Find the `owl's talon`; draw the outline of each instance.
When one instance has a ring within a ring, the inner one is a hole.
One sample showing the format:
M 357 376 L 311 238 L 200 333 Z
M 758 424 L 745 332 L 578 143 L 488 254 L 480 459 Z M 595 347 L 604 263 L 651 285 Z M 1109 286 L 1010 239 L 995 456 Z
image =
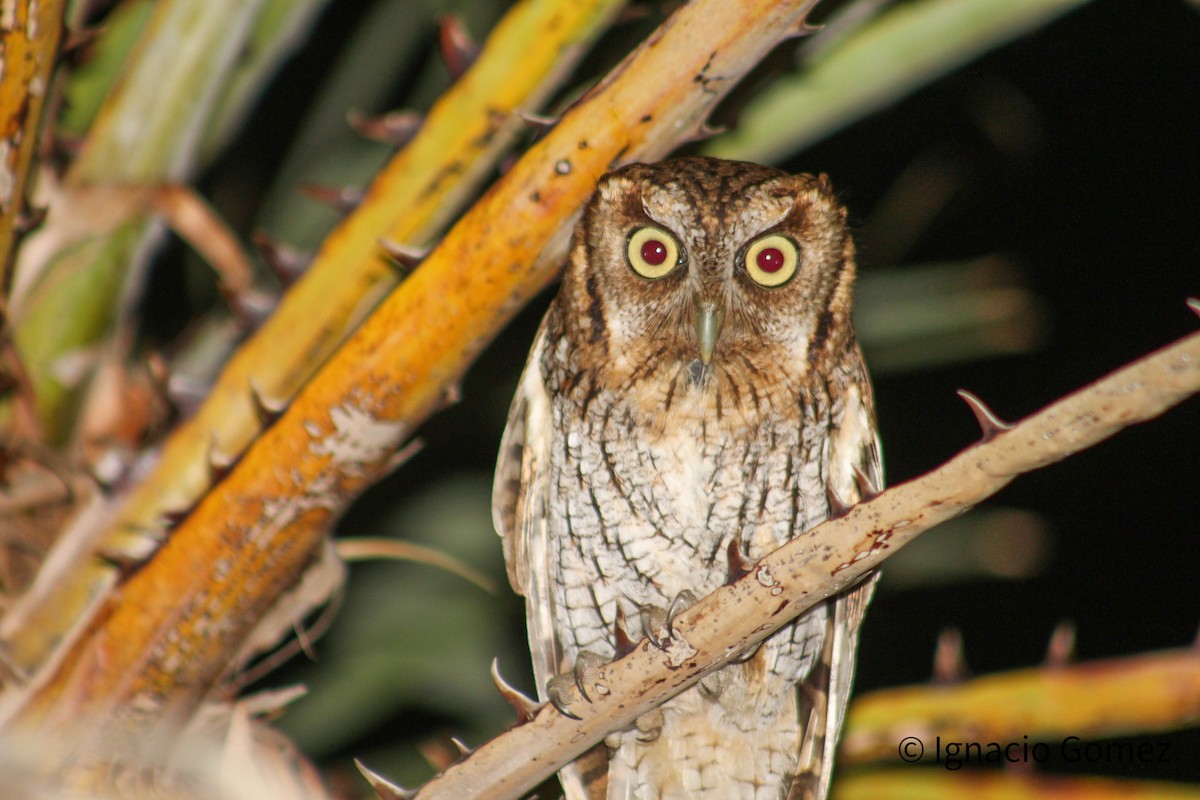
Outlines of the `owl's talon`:
M 598 681 L 600 669 L 608 663 L 607 659 L 591 651 L 581 650 L 578 654 L 571 672 L 554 676 L 547 681 L 546 692 L 549 700 L 561 714 L 570 718 L 580 720 L 579 716 L 570 711 L 568 700 L 573 685 L 578 690 L 583 699 L 589 703 L 593 702 L 588 690 L 599 695 L 608 694 L 609 689 Z
M 694 606 L 698 601 L 694 593 L 688 590 L 683 590 L 674 597 L 668 608 L 666 615 L 666 627 L 668 635 L 668 639 L 674 639 L 675 634 L 673 628 L 674 622 L 678 615 Z
M 712 673 L 701 679 L 698 684 L 701 693 L 712 699 L 718 698 L 722 692 L 728 673 L 723 669 Z
M 743 663 L 749 660 L 757 653 L 761 646 L 761 642 L 754 645 L 731 660 L 730 663 L 737 664 Z
M 661 708 L 656 708 L 636 718 L 635 726 L 642 735 L 637 738 L 640 743 L 649 743 L 658 739 L 661 734 L 665 721 Z
M 546 683 L 546 695 L 550 703 L 564 716 L 574 720 L 581 720 L 582 718 L 571 711 L 568 702 L 571 695 L 571 688 L 574 684 L 574 677 L 568 674 L 553 676 Z
M 661 607 L 651 604 L 643 604 L 639 609 L 644 635 L 655 647 L 661 650 L 665 650 L 670 637 L 663 638 L 658 636 L 658 630 L 666 628 L 668 619 L 668 612 Z
M 598 681 L 600 669 L 609 663 L 609 660 L 591 651 L 581 650 L 577 656 L 572 674 L 576 685 L 584 699 L 590 703 L 589 688 L 594 692 L 600 695 L 605 695 L 609 693 L 609 689 Z

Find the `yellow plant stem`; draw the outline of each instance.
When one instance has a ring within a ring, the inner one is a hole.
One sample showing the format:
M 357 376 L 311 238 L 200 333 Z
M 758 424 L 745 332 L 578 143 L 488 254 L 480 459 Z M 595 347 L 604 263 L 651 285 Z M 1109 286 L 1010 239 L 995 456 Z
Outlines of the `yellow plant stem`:
M 1013 742 L 1063 739 L 1071 735 L 1087 739 L 1178 729 L 1200 723 L 1200 650 L 1182 649 L 1079 664 L 1025 669 L 983 676 L 955 684 L 914 686 L 877 691 L 854 698 L 849 711 L 846 733 L 839 751 L 839 766 L 895 758 L 901 741 L 914 736 L 930 749 L 938 736 L 942 742 Z

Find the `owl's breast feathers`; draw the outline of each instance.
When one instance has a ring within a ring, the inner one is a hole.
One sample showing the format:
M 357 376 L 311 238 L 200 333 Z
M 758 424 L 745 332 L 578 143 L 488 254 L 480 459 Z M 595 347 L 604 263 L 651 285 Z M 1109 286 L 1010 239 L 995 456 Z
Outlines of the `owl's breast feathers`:
M 880 468 L 869 386 L 849 320 L 854 251 L 840 210 L 823 180 L 786 177 L 764 168 L 692 159 L 622 171 L 604 181 L 581 221 L 562 291 L 542 324 L 511 411 L 496 476 L 494 512 L 514 588 L 526 596 L 530 645 L 539 686 L 571 667 L 581 649 L 613 657 L 619 608 L 634 627 L 644 604 L 666 606 L 684 589 L 702 597 L 728 580 L 731 547 L 754 560 L 827 518 L 831 491 L 847 503 L 859 498 L 858 470 L 878 485 Z M 636 731 L 620 735 L 608 772 L 608 800 L 647 798 L 770 800 L 824 794 L 852 674 L 855 636 L 871 583 L 815 607 L 762 643 L 756 652 L 664 705 L 662 730 L 651 742 Z M 736 210 L 744 241 L 763 241 L 763 230 L 783 230 L 800 249 L 797 279 L 770 289 L 753 286 L 745 273 L 731 273 L 725 295 L 710 284 L 709 266 L 747 257 L 715 224 L 732 224 Z M 645 231 L 644 214 L 655 214 L 645 273 L 632 274 L 624 231 Z M 569 800 L 591 797 L 575 769 L 562 773 Z M 672 271 L 653 248 L 664 243 L 678 248 L 682 267 Z M 720 312 L 705 318 L 703 302 L 716 297 Z M 679 222 L 699 207 L 690 229 Z

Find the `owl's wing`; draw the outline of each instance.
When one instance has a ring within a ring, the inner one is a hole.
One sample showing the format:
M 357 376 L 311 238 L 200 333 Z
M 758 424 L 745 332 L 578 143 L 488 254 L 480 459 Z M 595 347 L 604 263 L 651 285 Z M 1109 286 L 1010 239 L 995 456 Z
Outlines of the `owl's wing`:
M 788 795 L 788 800 L 823 800 L 828 794 L 836 752 L 854 677 L 858 632 L 878 579 L 878 573 L 871 573 L 856 585 L 827 602 L 832 613 L 828 613 L 822 656 L 800 688 L 801 720 L 805 727 L 800 763 Z M 869 485 L 878 492 L 884 486 L 880 443 L 876 435 L 870 399 L 851 386 L 844 399 L 846 408 L 842 423 L 831 435 L 830 480 L 839 496 L 850 504 L 862 500 L 855 469 L 859 470 Z
M 540 693 L 548 679 L 559 671 L 561 652 L 554 634 L 547 524 L 549 495 L 548 465 L 551 437 L 550 399 L 541 371 L 541 359 L 547 343 L 546 325 L 543 321 L 531 351 L 510 410 L 500 449 L 493 487 L 493 523 L 502 540 L 509 580 L 514 590 L 526 598 L 529 643 L 535 673 Z

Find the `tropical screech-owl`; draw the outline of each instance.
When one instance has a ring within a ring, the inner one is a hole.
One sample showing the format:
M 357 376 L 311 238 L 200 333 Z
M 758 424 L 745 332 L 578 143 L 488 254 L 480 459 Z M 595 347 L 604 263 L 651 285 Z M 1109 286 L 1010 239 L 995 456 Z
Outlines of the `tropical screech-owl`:
M 623 654 L 633 641 L 665 631 L 664 617 L 738 575 L 763 554 L 799 536 L 882 481 L 870 386 L 850 322 L 855 248 L 826 177 L 794 176 L 764 166 L 705 158 L 683 158 L 652 165 L 629 165 L 602 178 L 574 233 L 561 289 L 540 328 L 511 410 L 497 468 L 494 509 L 513 587 L 527 598 L 528 634 L 542 699 L 554 700 L 556 675 Z M 812 609 L 745 655 L 617 735 L 560 774 L 568 798 L 775 800 L 824 796 L 851 683 L 858 626 L 874 584 L 870 580 Z

